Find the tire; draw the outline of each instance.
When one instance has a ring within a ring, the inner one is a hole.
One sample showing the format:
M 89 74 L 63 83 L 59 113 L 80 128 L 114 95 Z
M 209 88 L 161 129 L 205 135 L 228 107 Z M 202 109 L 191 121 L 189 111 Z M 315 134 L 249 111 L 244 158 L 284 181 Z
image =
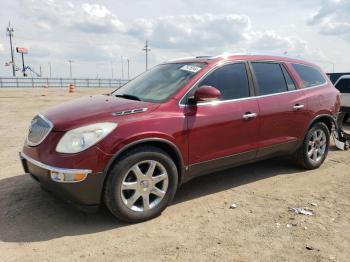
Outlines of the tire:
M 306 135 L 301 146 L 298 150 L 296 154 L 296 159 L 298 164 L 302 167 L 309 170 L 316 169 L 320 167 L 328 155 L 330 139 L 330 133 L 328 128 L 325 124 L 321 122 L 317 122 L 311 126 Z M 319 134 L 321 136 L 317 136 L 317 139 L 315 138 L 315 134 Z M 311 151 L 313 147 L 314 151 Z M 317 151 L 315 154 L 315 149 Z
M 134 148 L 116 161 L 109 172 L 105 186 L 104 193 L 104 201 L 107 207 L 116 218 L 122 221 L 132 223 L 141 222 L 159 216 L 172 200 L 176 191 L 178 183 L 178 172 L 175 163 L 166 152 L 158 148 L 149 146 Z

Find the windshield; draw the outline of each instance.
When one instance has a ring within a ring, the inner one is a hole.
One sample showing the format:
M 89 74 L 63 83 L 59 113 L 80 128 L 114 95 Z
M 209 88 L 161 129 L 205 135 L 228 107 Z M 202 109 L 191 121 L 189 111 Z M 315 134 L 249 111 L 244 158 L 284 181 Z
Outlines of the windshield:
M 112 95 L 129 99 L 151 102 L 164 102 L 177 92 L 202 69 L 205 67 L 206 63 L 171 63 L 169 64 L 162 64 L 155 67 L 134 79 L 112 93 Z

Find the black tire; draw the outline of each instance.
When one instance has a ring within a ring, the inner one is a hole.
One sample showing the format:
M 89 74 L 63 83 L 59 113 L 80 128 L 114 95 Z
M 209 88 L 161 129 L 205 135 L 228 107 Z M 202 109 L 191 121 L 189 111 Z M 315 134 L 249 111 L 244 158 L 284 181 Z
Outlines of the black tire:
M 110 169 L 105 186 L 104 193 L 104 201 L 107 207 L 116 218 L 122 221 L 134 223 L 151 219 L 160 215 L 161 213 L 168 205 L 172 200 L 176 191 L 178 183 L 178 172 L 175 163 L 166 152 L 156 147 L 148 146 L 143 146 L 130 151 L 117 160 L 113 167 Z M 132 210 L 123 202 L 121 186 L 129 170 L 135 165 L 143 161 L 156 161 L 162 165 L 166 170 L 168 177 L 167 189 L 164 196 L 157 205 L 150 209 L 145 211 L 136 211 Z
M 299 165 L 304 168 L 310 170 L 319 168 L 327 157 L 329 149 L 330 137 L 330 133 L 328 128 L 325 124 L 321 122 L 316 122 L 318 123 L 313 124 L 309 130 L 308 131 L 303 141 L 303 143 L 300 147 L 296 153 L 296 160 Z M 310 147 L 309 142 L 311 138 L 316 130 L 322 130 L 324 133 L 326 137 L 326 144 L 325 151 L 321 158 L 317 161 L 312 161 L 308 155 L 308 151 L 310 150 L 309 145 Z

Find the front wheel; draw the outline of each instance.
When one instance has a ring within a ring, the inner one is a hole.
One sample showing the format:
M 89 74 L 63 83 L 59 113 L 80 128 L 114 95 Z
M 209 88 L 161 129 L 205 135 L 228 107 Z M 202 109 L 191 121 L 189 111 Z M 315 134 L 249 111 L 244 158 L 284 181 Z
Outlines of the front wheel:
M 328 153 L 330 140 L 330 133 L 327 126 L 323 123 L 319 123 L 321 122 L 315 124 L 310 128 L 305 137 L 302 145 L 296 154 L 297 162 L 303 167 L 307 169 L 315 169 L 321 166 L 325 159 Z
M 178 178 L 178 174 L 176 166 L 167 153 L 160 149 L 153 147 L 141 147 L 129 152 L 117 161 L 109 173 L 105 186 L 104 199 L 106 205 L 111 212 L 115 216 L 120 220 L 127 222 L 141 222 L 158 216 L 167 206 L 173 198 L 177 188 Z

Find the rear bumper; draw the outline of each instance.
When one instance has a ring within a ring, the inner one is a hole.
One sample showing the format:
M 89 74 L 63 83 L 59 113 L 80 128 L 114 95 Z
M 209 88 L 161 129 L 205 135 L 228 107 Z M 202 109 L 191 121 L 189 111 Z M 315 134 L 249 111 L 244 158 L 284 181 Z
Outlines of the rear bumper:
M 91 170 L 85 169 L 68 169 L 50 166 L 33 159 L 21 152 L 20 157 L 24 171 L 32 176 L 35 180 L 39 182 L 43 188 L 53 193 L 68 202 L 85 210 L 94 209 L 100 205 L 105 175 L 103 172 L 97 173 L 91 173 Z M 72 172 L 85 172 L 88 174 L 84 181 L 72 183 L 64 183 L 56 182 L 51 179 L 50 173 L 51 171 L 58 172 L 63 172 L 67 173 Z

